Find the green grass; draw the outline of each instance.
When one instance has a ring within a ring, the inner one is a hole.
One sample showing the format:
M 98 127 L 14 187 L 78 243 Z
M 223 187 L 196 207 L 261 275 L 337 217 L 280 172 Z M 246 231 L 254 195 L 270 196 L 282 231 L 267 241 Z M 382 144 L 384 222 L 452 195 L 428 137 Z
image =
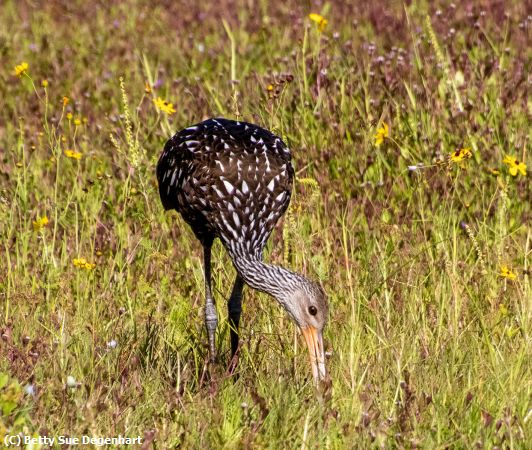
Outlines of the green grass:
M 526 448 L 530 438 L 531 194 L 530 173 L 512 176 L 503 160 L 507 154 L 530 166 L 530 19 L 522 2 L 480 2 L 471 10 L 445 2 L 383 6 L 365 0 L 353 8 L 336 1 L 314 11 L 295 2 L 230 2 L 219 5 L 192 1 L 162 8 L 132 0 L 118 5 L 98 6 L 91 2 L 53 2 L 37 9 L 30 3 L 6 1 L 0 10 L 0 331 L 0 434 L 142 436 L 148 448 Z M 219 242 L 214 248 L 213 273 L 220 322 L 217 342 L 222 362 L 205 376 L 207 350 L 203 319 L 203 281 L 200 246 L 177 212 L 165 213 L 160 205 L 154 171 L 158 156 L 171 133 L 210 116 L 240 117 L 280 133 L 291 147 L 299 179 L 290 213 L 271 238 L 266 259 L 287 266 L 321 282 L 330 298 L 330 318 L 326 333 L 332 389 L 320 397 L 313 388 L 304 344 L 295 326 L 273 299 L 246 288 L 242 324 L 243 344 L 237 380 L 226 375 L 230 339 L 225 305 L 235 273 Z M 177 113 L 169 116 L 157 110 L 152 100 L 159 97 L 172 103 Z M 470 146 L 472 157 L 456 164 L 448 159 L 452 151 Z M 329 21 L 322 35 L 307 16 L 320 11 Z M 378 148 L 373 137 L 384 120 L 390 127 L 390 134 Z M 19 79 L 12 72 L 24 60 L 30 67 Z M 72 264 L 77 257 L 96 265 L 92 270 Z M 499 275 L 504 264 L 517 275 L 513 280 Z M 33 222 L 44 216 L 50 221 L 36 231 Z M 65 149 L 82 153 L 79 160 L 66 157 Z

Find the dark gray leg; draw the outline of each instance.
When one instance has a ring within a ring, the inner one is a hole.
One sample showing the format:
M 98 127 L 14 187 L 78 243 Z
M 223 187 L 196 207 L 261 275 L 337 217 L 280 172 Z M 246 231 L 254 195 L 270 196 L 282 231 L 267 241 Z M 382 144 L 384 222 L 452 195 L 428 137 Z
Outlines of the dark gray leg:
M 218 322 L 217 314 L 211 287 L 211 245 L 204 245 L 204 263 L 205 285 L 206 302 L 205 309 L 205 320 L 208 336 L 210 357 L 210 361 L 213 363 L 216 359 L 216 355 L 215 334 Z
M 230 298 L 228 304 L 229 321 L 231 344 L 231 359 L 232 361 L 238 349 L 239 341 L 238 329 L 241 312 L 242 293 L 244 284 L 243 280 L 238 274 L 235 280 Z

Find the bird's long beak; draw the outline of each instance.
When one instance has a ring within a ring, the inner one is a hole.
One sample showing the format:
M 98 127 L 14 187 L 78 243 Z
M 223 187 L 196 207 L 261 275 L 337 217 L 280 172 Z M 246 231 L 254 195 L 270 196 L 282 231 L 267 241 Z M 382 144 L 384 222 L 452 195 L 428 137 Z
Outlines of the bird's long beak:
M 309 351 L 310 359 L 315 384 L 318 384 L 319 381 L 325 379 L 326 375 L 325 359 L 322 332 L 311 326 L 305 328 L 301 328 Z

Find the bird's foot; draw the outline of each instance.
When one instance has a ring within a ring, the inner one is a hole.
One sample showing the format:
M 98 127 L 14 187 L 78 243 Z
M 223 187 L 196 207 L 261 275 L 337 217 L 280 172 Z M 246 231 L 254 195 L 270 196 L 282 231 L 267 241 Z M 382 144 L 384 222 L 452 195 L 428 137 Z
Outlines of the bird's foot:
M 204 361 L 203 367 L 199 381 L 199 388 L 208 387 L 211 394 L 217 392 L 219 380 L 222 376 L 220 365 L 217 356 L 207 356 Z
M 238 375 L 237 370 L 239 359 L 239 354 L 237 351 L 232 357 L 230 361 L 227 369 L 227 373 L 232 376 L 236 377 L 238 380 Z

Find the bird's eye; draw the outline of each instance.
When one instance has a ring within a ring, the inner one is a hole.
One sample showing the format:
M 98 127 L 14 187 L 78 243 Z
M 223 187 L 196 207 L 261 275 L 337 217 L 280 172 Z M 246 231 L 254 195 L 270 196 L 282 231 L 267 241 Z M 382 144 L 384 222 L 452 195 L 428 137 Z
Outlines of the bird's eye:
M 308 308 L 309 315 L 310 313 L 313 317 L 314 316 L 317 314 L 317 308 L 313 305 Z

